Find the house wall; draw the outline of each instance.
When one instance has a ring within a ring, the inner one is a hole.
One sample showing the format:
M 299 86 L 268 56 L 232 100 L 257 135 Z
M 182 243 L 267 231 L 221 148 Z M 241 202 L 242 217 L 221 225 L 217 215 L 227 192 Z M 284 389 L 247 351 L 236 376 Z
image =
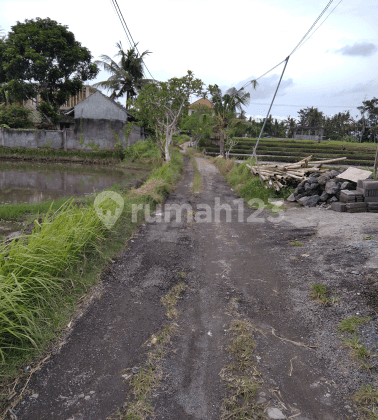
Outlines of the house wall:
M 106 97 L 99 92 L 96 92 L 90 96 L 83 101 L 79 103 L 75 106 L 75 118 L 92 119 L 117 120 L 122 121 L 126 124 L 127 116 L 126 112 L 119 107 Z
M 45 147 L 50 147 L 54 149 L 75 150 L 93 150 L 97 148 L 104 150 L 114 149 L 114 144 L 120 140 L 124 149 L 138 141 L 143 140 L 140 127 L 134 127 L 126 142 L 124 132 L 126 124 L 121 121 L 113 121 L 102 119 L 97 120 L 89 119 L 77 119 L 75 122 L 75 129 L 59 130 L 36 130 L 1 129 L 0 144 L 5 147 L 19 147 L 31 149 Z

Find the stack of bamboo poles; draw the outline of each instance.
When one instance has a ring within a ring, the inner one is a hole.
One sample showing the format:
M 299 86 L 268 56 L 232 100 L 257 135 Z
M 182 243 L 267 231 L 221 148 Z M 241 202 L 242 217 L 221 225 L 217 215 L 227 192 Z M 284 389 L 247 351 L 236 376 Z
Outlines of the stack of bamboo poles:
M 312 156 L 310 156 L 296 163 L 283 165 L 274 164 L 268 165 L 258 165 L 257 161 L 256 159 L 257 166 L 247 165 L 247 167 L 251 170 L 252 174 L 260 176 L 261 182 L 267 181 L 266 188 L 274 188 L 278 191 L 283 188 L 294 186 L 303 181 L 312 173 L 324 173 L 328 171 L 327 169 L 322 169 L 322 165 L 338 162 L 347 159 L 346 157 L 320 161 L 311 161 Z M 313 166 L 309 167 L 310 161 Z

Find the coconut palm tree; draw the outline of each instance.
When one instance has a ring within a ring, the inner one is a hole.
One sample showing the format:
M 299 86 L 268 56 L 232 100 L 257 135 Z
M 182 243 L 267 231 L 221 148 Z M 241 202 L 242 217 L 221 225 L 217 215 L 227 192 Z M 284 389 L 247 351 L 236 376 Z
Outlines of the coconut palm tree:
M 110 57 L 106 55 L 101 55 L 101 60 L 96 61 L 97 64 L 112 75 L 107 80 L 94 84 L 94 87 L 98 87 L 112 91 L 110 98 L 113 99 L 121 97 L 126 94 L 126 109 L 128 109 L 128 100 L 136 95 L 143 85 L 151 81 L 150 79 L 145 79 L 144 77 L 143 58 L 151 53 L 149 51 L 145 51 L 141 54 L 138 53 L 136 49 L 136 45 L 125 52 L 122 46 L 121 42 L 116 44 L 118 51 L 115 57 L 120 57 L 120 61 L 118 63 Z
M 248 106 L 250 101 L 250 94 L 243 89 L 245 88 L 237 89 L 235 87 L 228 89 L 224 95 L 218 85 L 209 85 L 209 91 L 211 95 L 214 106 L 215 118 L 217 123 L 216 127 L 220 137 L 220 153 L 223 157 L 224 153 L 225 140 L 226 134 L 226 130 L 229 126 L 236 118 L 237 112 L 241 113 L 244 106 Z M 256 86 L 256 82 L 252 84 L 255 89 Z

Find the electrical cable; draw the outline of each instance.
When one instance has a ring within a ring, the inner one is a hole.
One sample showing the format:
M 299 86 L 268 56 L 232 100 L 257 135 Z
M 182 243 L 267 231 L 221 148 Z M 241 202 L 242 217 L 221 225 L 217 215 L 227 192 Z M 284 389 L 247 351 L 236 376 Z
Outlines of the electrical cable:
M 326 7 L 323 10 L 311 27 L 306 33 L 301 40 L 289 55 L 291 56 L 299 47 L 304 41 L 312 30 L 316 25 L 318 21 L 319 21 L 326 11 L 330 6 L 332 4 L 333 0 L 330 0 Z
M 312 33 L 308 38 L 308 36 L 330 6 L 334 0 L 330 0 L 313 24 L 290 54 L 289 53 L 289 57 L 295 53 L 301 46 L 310 39 L 313 35 L 323 24 L 328 18 L 331 14 L 342 1 L 342 0 L 335 6 L 323 21 Z M 244 89 L 250 84 L 251 84 L 260 79 L 272 71 L 284 62 L 285 62 L 286 59 L 285 59 L 262 75 L 257 78 L 250 81 L 243 85 L 242 89 Z
M 131 48 L 133 47 L 132 43 L 129 37 L 126 29 L 119 13 L 115 5 L 114 0 L 111 0 L 111 5 L 112 3 L 113 8 L 119 19 L 122 27 L 125 32 L 127 39 Z
M 274 95 L 272 100 L 268 111 L 262 127 L 257 141 L 255 146 L 253 150 L 253 154 L 251 156 L 251 162 L 256 153 L 257 149 L 262 135 L 267 121 L 272 107 L 277 93 L 279 89 L 280 85 L 281 82 L 287 66 L 290 56 L 288 56 L 285 60 L 285 65 L 283 70 L 279 81 Z
M 113 4 L 115 4 L 115 8 L 118 8 L 119 12 L 119 14 L 117 10 L 118 17 L 120 18 L 121 22 L 121 24 L 123 20 L 124 25 L 124 29 L 127 37 L 128 37 L 128 33 L 132 41 L 132 43 L 129 41 L 131 47 L 136 49 L 137 53 L 140 55 L 137 45 L 134 40 L 128 27 L 126 22 L 124 18 L 121 10 L 118 4 L 117 0 L 112 0 Z M 150 71 L 145 63 L 143 59 L 142 58 L 142 62 L 148 72 L 153 80 L 155 80 Z
M 340 0 L 338 4 L 334 7 L 322 22 L 312 33 L 296 50 L 297 50 L 303 46 L 307 41 L 311 39 L 311 38 L 315 33 L 324 23 L 333 12 L 340 4 L 343 1 L 341 0 Z

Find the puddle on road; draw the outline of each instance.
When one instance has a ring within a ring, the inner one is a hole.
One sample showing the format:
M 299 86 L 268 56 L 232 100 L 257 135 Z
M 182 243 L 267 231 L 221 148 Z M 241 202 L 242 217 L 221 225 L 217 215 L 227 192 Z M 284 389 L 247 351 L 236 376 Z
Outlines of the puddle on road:
M 51 164 L 16 162 L 0 162 L 0 205 L 6 204 L 29 203 L 38 203 L 43 201 L 56 199 L 62 197 L 81 196 L 103 190 L 109 188 L 115 184 L 125 185 L 136 179 L 141 179 L 148 171 L 121 168 L 76 164 Z

